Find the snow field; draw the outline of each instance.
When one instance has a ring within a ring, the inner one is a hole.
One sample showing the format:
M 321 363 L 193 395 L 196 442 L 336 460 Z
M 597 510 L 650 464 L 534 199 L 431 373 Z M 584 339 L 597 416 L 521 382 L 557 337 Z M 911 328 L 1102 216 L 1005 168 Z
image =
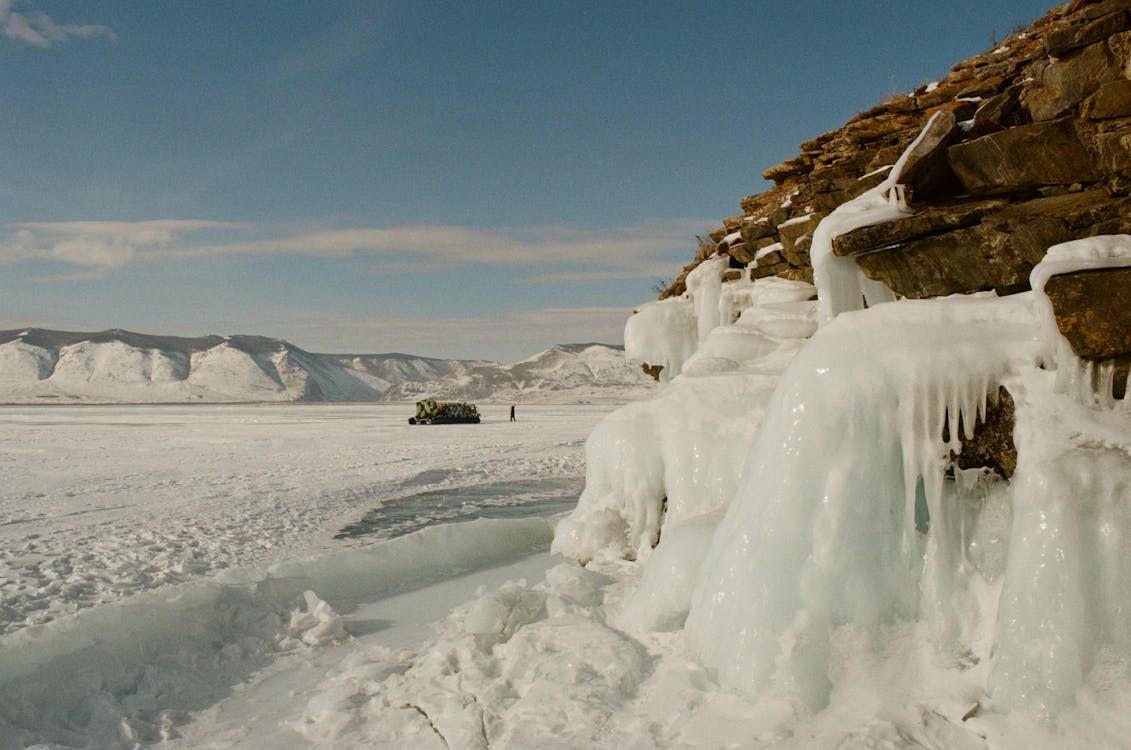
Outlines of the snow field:
M 127 747 L 172 739 L 192 716 L 290 653 L 303 660 L 357 634 L 384 630 L 401 615 L 368 621 L 363 612 L 386 599 L 528 557 L 548 548 L 553 529 L 542 517 L 521 517 L 532 502 L 536 513 L 540 479 L 555 498 L 567 480 L 581 485 L 583 438 L 608 407 L 525 407 L 517 423 L 506 422 L 506 408 L 486 409 L 483 424 L 434 428 L 409 426 L 403 406 L 309 406 L 0 408 L 0 459 L 6 481 L 0 501 L 0 573 L 7 635 L 0 637 L 0 749 L 47 741 L 63 747 Z M 482 500 L 464 504 L 462 519 L 512 506 L 511 518 L 432 526 L 391 540 L 381 531 L 338 539 L 335 533 L 367 512 L 427 491 L 476 487 Z M 424 605 L 429 619 L 415 624 L 411 641 L 422 636 L 421 626 L 472 593 L 473 587 L 448 591 L 455 599 Z M 521 479 L 524 492 L 505 495 Z
M 529 479 L 580 479 L 583 473 L 582 441 L 587 430 L 609 407 L 527 407 L 516 424 L 505 423 L 506 408 L 487 409 L 485 424 L 447 427 L 442 433 L 406 424 L 409 408 L 385 406 L 279 406 L 0 408 L 0 611 L 0 632 L 9 632 L 149 589 L 200 578 L 228 568 L 269 564 L 302 553 L 370 542 L 370 538 L 332 540 L 333 533 L 380 505 L 421 491 Z

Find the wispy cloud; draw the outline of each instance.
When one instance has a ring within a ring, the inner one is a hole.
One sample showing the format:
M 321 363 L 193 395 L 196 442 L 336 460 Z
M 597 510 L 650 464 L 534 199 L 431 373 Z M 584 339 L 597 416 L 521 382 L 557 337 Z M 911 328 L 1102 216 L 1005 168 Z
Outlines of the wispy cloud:
M 83 221 L 16 224 L 8 237 L 0 243 L 0 262 L 17 262 L 29 260 L 51 260 L 92 270 L 107 271 L 138 261 L 148 254 L 165 252 L 185 235 L 208 229 L 238 229 L 244 225 L 224 222 L 183 220 L 159 220 L 134 222 L 108 221 Z
M 50 260 L 105 274 L 128 264 L 214 257 L 292 255 L 325 258 L 361 257 L 387 269 L 479 264 L 542 269 L 527 280 L 538 282 L 643 277 L 671 272 L 672 257 L 684 258 L 692 247 L 694 234 L 710 224 L 704 220 L 666 220 L 606 229 L 582 229 L 559 226 L 521 228 L 481 228 L 435 225 L 382 228 L 309 228 L 259 227 L 247 224 L 192 220 L 164 220 L 132 222 L 63 222 L 14 224 L 6 238 L 0 239 L 0 262 Z
M 111 28 L 101 25 L 82 25 L 57 23 L 47 14 L 40 12 L 22 12 L 15 9 L 14 0 L 0 0 L 0 33 L 7 37 L 36 47 L 47 48 L 71 38 L 86 38 L 101 37 L 111 40 L 116 40 L 116 34 Z

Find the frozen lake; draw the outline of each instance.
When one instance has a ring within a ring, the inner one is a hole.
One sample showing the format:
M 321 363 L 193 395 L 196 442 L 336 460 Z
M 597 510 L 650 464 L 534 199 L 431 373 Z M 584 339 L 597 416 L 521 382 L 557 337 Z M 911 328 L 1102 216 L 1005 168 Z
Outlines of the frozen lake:
M 99 735 L 99 713 L 137 725 L 137 738 L 154 740 L 178 712 L 203 708 L 222 690 L 271 660 L 270 649 L 249 647 L 228 666 L 201 678 L 181 660 L 169 665 L 167 679 L 208 683 L 179 698 L 154 699 L 144 710 L 129 707 L 137 684 L 116 688 L 96 664 L 101 659 L 137 678 L 136 671 L 149 672 L 164 650 L 193 641 L 176 621 L 230 613 L 257 608 L 280 617 L 312 580 L 335 609 L 354 613 L 411 590 L 545 553 L 552 529 L 543 519 L 571 508 L 584 485 L 584 438 L 612 406 L 519 406 L 517 423 L 508 422 L 508 406 L 485 407 L 480 425 L 410 426 L 411 406 L 315 405 L 0 407 L 0 662 L 0 749 L 45 740 L 78 745 Z M 218 634 L 213 623 L 201 624 L 201 641 L 239 642 L 261 634 L 257 625 Z M 371 612 L 367 619 L 346 618 L 350 632 L 396 631 L 393 619 L 376 626 Z M 124 631 L 135 655 L 125 657 L 112 642 Z M 91 684 L 111 708 L 91 708 Z M 102 645 L 87 654 L 73 644 L 86 638 Z M 449 593 L 452 598 L 469 597 L 481 581 Z M 19 674 L 37 672 L 41 684 L 33 689 Z M 433 601 L 427 616 L 440 616 L 447 610 Z M 468 527 L 436 525 L 478 519 Z M 151 622 L 138 625 L 142 611 Z M 77 687 L 59 691 L 71 679 Z
M 580 491 L 584 475 L 583 442 L 593 426 L 612 406 L 520 406 L 518 422 L 508 422 L 507 406 L 487 407 L 481 425 L 410 426 L 410 406 L 336 405 L 257 405 L 253 406 L 181 406 L 0 407 L 0 632 L 7 632 L 147 589 L 209 575 L 230 567 L 262 566 L 292 557 L 371 543 L 374 536 L 393 536 L 443 520 L 467 520 L 480 516 L 547 514 L 567 509 Z

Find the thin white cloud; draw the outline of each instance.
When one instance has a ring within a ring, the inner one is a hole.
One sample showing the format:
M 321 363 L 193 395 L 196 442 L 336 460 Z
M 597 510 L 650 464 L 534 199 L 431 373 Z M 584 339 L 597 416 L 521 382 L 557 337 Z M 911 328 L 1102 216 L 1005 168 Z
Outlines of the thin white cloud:
M 17 224 L 6 240 L 0 242 L 0 262 L 17 262 L 29 260 L 50 260 L 94 270 L 107 271 L 138 261 L 147 253 L 157 253 L 167 249 L 184 235 L 210 229 L 239 229 L 245 225 L 225 222 L 188 220 L 160 220 L 133 222 L 111 221 L 35 222 Z
M 672 272 L 672 258 L 685 258 L 694 247 L 694 235 L 711 223 L 705 220 L 661 220 L 638 225 L 594 230 L 554 226 L 524 228 L 479 228 L 441 225 L 408 226 L 385 228 L 260 228 L 245 224 L 189 220 L 164 220 L 133 222 L 69 222 L 13 224 L 8 238 L 0 239 L 0 261 L 51 260 L 105 273 L 132 263 L 232 256 L 294 255 L 323 258 L 361 258 L 383 266 L 407 270 L 418 264 L 423 267 L 480 264 L 544 269 L 545 274 L 530 277 L 534 281 L 644 277 Z
M 7 37 L 36 47 L 47 48 L 71 38 L 86 38 L 103 37 L 112 41 L 116 39 L 116 34 L 111 28 L 101 25 L 81 25 L 56 23 L 50 16 L 41 12 L 22 12 L 14 9 L 14 0 L 0 0 L 0 33 Z

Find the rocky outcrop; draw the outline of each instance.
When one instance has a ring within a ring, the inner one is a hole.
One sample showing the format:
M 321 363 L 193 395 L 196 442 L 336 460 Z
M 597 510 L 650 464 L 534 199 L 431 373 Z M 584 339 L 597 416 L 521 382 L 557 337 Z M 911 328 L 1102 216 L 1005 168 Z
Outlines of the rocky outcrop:
M 809 251 L 815 226 L 836 207 L 884 181 L 894 163 L 929 123 L 899 174 L 912 216 L 886 224 L 862 228 L 835 238 L 834 253 L 853 257 L 867 276 L 883 282 L 901 297 L 920 298 L 987 290 L 1005 294 L 1027 290 L 1029 272 L 1052 244 L 1091 236 L 1131 231 L 1131 0 L 1078 0 L 1058 7 L 990 51 L 955 65 L 948 76 L 862 112 L 842 127 L 801 144 L 801 154 L 763 172 L 763 177 L 776 183 L 770 190 L 741 200 L 742 214 L 727 218 L 710 237 L 717 251 L 730 255 L 731 265 L 756 278 L 772 275 L 811 281 Z M 685 273 L 664 296 L 682 293 Z M 700 252 L 688 271 L 711 254 Z
M 832 238 L 832 253 L 851 258 L 867 277 L 883 283 L 899 297 L 919 299 L 992 290 L 1002 296 L 1029 290 L 1031 272 L 1053 245 L 1100 235 L 1131 234 L 1131 0 L 1075 0 L 1055 8 L 990 51 L 955 65 L 947 76 L 860 113 L 842 127 L 802 143 L 798 155 L 763 172 L 774 187 L 741 200 L 741 214 L 726 218 L 663 298 L 684 293 L 687 274 L 716 253 L 728 255 L 732 273 L 813 281 L 810 252 L 817 225 L 840 205 L 885 182 L 900 159 L 897 190 L 911 214 L 876 225 L 860 227 Z M 1131 268 L 1069 272 L 1049 278 L 1045 287 L 1059 328 L 1090 372 L 1111 372 L 1115 398 L 1122 398 L 1131 360 Z M 953 462 L 957 468 L 985 467 L 1008 479 L 1016 463 L 1011 397 L 1003 388 Z

